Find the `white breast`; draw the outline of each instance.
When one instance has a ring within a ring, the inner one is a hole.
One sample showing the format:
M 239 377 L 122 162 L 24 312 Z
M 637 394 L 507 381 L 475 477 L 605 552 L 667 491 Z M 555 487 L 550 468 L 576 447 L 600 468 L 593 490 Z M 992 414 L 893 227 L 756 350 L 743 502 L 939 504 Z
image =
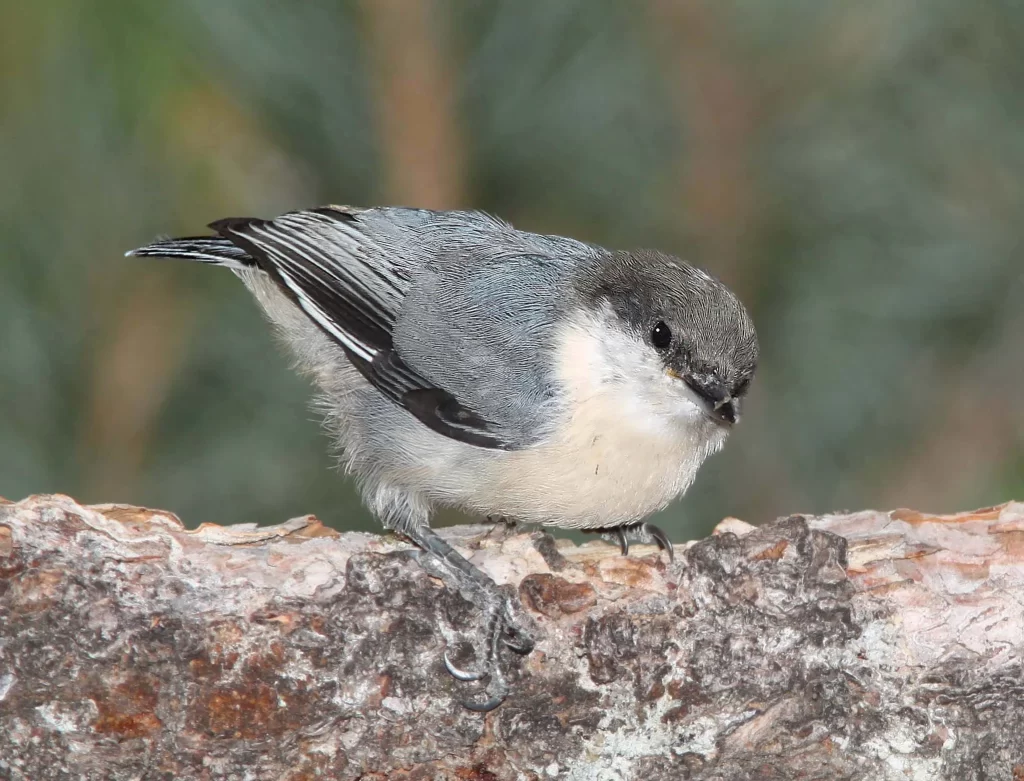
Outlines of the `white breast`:
M 563 394 L 559 424 L 544 445 L 507 454 L 484 465 L 479 498 L 480 509 L 525 521 L 580 528 L 615 525 L 639 520 L 660 509 L 688 488 L 705 458 L 721 446 L 726 431 L 709 420 L 681 390 L 677 381 L 667 376 L 655 349 L 630 338 L 622 329 L 610 323 L 611 312 L 598 316 L 579 317 L 564 328 L 554 357 Z

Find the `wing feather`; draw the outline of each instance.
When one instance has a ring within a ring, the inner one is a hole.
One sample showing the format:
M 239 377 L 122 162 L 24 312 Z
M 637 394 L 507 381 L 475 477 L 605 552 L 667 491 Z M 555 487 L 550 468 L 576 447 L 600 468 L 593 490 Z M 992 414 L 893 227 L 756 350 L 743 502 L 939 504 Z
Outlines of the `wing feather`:
M 502 436 L 497 426 L 467 407 L 446 390 L 436 386 L 403 361 L 394 346 L 393 330 L 410 281 L 380 258 L 385 255 L 358 229 L 358 215 L 331 208 L 289 214 L 272 221 L 249 218 L 231 218 L 212 223 L 210 227 L 242 249 L 318 327 L 343 348 L 350 361 L 380 392 L 434 430 L 453 439 L 486 448 L 513 449 L 511 443 Z

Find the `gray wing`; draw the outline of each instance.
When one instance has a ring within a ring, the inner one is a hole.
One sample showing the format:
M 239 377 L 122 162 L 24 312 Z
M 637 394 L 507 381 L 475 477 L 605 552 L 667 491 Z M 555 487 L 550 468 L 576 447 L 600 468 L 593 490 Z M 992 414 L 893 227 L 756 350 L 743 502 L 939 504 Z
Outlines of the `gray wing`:
M 418 251 L 428 258 L 413 280 L 394 327 L 394 343 L 403 360 L 496 426 L 505 440 L 523 448 L 544 437 L 554 422 L 553 404 L 557 404 L 553 351 L 560 316 L 566 309 L 574 279 L 606 253 L 599 248 L 568 239 L 525 233 L 477 212 L 438 212 L 415 232 Z
M 351 362 L 381 393 L 442 435 L 480 447 L 506 449 L 522 447 L 522 440 L 473 408 L 472 401 L 459 398 L 431 377 L 435 356 L 419 354 L 411 364 L 395 342 L 393 333 L 418 266 L 422 266 L 423 248 L 415 238 L 433 215 L 420 210 L 349 210 L 334 207 L 288 214 L 271 221 L 248 218 L 232 218 L 213 223 L 209 226 L 243 250 L 344 351 Z

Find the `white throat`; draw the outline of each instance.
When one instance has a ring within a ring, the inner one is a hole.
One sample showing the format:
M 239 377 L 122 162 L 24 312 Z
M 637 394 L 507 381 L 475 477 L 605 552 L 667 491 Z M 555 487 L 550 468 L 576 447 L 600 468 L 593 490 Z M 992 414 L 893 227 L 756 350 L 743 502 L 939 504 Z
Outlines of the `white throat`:
M 500 472 L 493 475 L 489 488 L 511 518 L 583 528 L 608 526 L 637 521 L 662 508 L 688 488 L 706 457 L 720 448 L 728 432 L 709 419 L 681 387 L 681 381 L 668 377 L 654 348 L 636 341 L 610 319 L 614 314 L 602 311 L 594 315 L 579 315 L 562 325 L 552 358 L 561 395 L 557 422 L 544 444 L 502 457 Z

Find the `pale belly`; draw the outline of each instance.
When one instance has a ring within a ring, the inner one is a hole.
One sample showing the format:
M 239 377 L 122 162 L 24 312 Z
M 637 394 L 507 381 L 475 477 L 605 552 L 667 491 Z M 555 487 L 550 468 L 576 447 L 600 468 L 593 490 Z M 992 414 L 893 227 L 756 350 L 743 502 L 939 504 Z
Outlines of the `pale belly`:
M 577 436 L 583 432 L 575 431 L 561 441 L 533 449 L 506 454 L 484 466 L 477 486 L 480 492 L 470 501 L 475 509 L 528 522 L 576 528 L 596 528 L 638 521 L 664 507 L 688 488 L 705 457 L 721 444 L 705 437 L 670 437 L 666 435 L 646 435 L 638 432 L 607 429 L 601 433 Z
M 657 356 L 647 354 L 620 331 L 586 322 L 565 327 L 555 361 L 563 395 L 562 419 L 544 444 L 523 450 L 508 452 L 481 464 L 469 504 L 472 509 L 529 522 L 579 528 L 613 526 L 637 521 L 662 508 L 688 488 L 706 457 L 720 448 L 727 434 L 681 394 L 675 380 L 668 379 Z

